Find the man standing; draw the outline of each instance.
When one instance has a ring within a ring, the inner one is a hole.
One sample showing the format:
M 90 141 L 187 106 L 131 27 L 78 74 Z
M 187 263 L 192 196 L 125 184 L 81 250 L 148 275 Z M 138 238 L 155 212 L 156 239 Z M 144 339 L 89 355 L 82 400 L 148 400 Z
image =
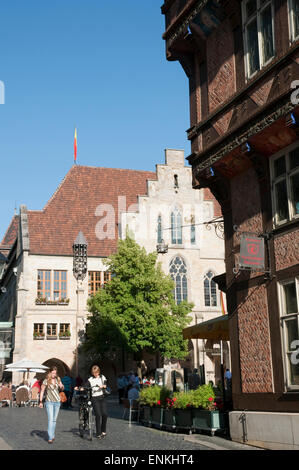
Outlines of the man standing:
M 72 393 L 71 395 L 72 384 L 72 380 L 68 373 L 66 372 L 64 377 L 61 379 L 62 383 L 64 386 L 64 392 L 67 398 L 67 400 L 62 406 L 68 409 L 71 405 L 71 401 Z

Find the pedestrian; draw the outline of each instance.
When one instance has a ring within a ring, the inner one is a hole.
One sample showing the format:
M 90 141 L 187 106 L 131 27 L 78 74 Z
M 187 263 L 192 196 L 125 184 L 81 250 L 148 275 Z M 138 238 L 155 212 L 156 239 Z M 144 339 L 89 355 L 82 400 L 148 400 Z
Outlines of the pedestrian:
M 135 385 L 131 386 L 128 392 L 128 399 L 131 400 L 137 400 L 139 397 L 139 391 L 138 386 L 137 384 L 133 384 Z
M 93 365 L 91 369 L 91 377 L 88 379 L 87 384 L 91 389 L 91 394 L 92 404 L 96 419 L 96 434 L 99 439 L 103 439 L 106 435 L 106 426 L 108 417 L 106 399 L 103 390 L 106 388 L 107 380 L 105 376 L 101 374 L 100 367 L 97 365 Z
M 72 401 L 74 393 L 75 385 L 76 387 L 76 382 L 75 377 L 74 379 L 71 375 L 70 379 L 71 377 L 71 390 L 70 395 L 69 406 L 70 408 L 74 407 L 72 405 Z
M 76 387 L 81 387 L 83 383 L 83 380 L 80 375 L 78 375 L 75 380 L 76 383 L 75 384 Z
M 225 375 L 226 385 L 226 389 L 227 389 L 229 393 L 231 393 L 232 387 L 232 374 L 229 369 L 226 369 Z
M 45 405 L 47 413 L 48 419 L 48 443 L 52 444 L 55 438 L 55 433 L 56 423 L 61 403 L 60 398 L 59 392 L 65 390 L 60 378 L 57 375 L 57 366 L 52 366 L 49 371 L 46 378 L 42 383 L 39 407 L 43 409 L 43 399 L 45 395 Z
M 144 360 L 141 360 L 141 369 L 142 377 L 144 377 L 147 373 L 147 367 Z
M 69 409 L 68 408 L 70 407 L 71 393 L 72 384 L 72 380 L 68 373 L 66 372 L 64 376 L 61 380 L 64 386 L 64 392 L 67 398 L 67 401 L 63 404 L 63 408 Z
M 122 404 L 122 398 L 123 400 L 126 384 L 126 383 L 124 380 L 124 376 L 123 374 L 119 374 L 117 381 L 117 385 L 119 398 L 119 404 Z

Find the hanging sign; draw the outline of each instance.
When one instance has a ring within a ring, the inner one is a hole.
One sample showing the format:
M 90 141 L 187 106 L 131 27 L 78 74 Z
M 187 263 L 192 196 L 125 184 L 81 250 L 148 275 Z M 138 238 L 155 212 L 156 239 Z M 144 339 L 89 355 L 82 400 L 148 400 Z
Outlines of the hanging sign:
M 245 234 L 241 236 L 240 250 L 240 254 L 239 267 L 245 269 L 265 269 L 264 241 L 264 237 L 259 237 L 253 236 L 249 234 Z

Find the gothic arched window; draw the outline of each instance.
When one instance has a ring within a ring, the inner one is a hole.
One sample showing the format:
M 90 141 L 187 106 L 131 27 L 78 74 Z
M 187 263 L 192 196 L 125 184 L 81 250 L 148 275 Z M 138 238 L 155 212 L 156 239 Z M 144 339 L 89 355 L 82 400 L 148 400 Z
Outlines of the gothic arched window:
M 161 215 L 158 216 L 157 227 L 157 241 L 158 243 L 162 243 L 163 236 L 162 235 L 162 219 Z
M 181 257 L 177 256 L 171 261 L 170 266 L 170 274 L 175 283 L 174 296 L 176 303 L 179 304 L 184 300 L 187 300 L 187 269 L 186 265 L 184 261 Z
M 182 218 L 180 212 L 176 208 L 171 214 L 171 232 L 172 244 L 182 244 Z
M 210 271 L 205 274 L 204 281 L 204 292 L 205 306 L 217 306 L 217 288 L 216 284 L 212 279 L 214 275 L 212 271 Z

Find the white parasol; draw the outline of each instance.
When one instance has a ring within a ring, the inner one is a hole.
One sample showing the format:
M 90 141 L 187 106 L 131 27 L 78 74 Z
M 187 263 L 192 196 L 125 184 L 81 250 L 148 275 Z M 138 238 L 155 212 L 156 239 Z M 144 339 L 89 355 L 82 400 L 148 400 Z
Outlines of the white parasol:
M 27 372 L 27 376 L 28 378 L 30 372 L 42 373 L 46 372 L 46 370 L 50 368 L 42 364 L 29 360 L 25 358 L 20 361 L 18 361 L 14 363 L 7 364 L 5 367 L 5 371 L 10 372 L 23 372 L 23 373 Z

